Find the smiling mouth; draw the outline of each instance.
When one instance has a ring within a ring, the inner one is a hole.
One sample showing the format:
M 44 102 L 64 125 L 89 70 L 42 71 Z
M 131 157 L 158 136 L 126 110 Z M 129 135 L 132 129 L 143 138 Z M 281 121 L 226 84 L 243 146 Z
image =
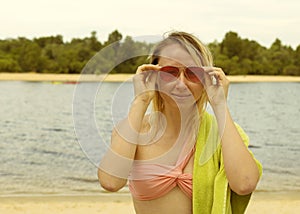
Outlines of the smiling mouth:
M 172 96 L 178 98 L 182 99 L 191 97 L 191 94 L 184 94 L 186 95 L 182 94 L 172 94 Z

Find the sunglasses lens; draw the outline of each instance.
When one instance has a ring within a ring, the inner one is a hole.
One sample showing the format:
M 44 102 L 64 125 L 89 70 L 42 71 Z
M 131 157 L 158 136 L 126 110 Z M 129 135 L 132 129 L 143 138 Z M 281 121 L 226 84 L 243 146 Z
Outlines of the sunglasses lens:
M 204 75 L 205 73 L 203 68 L 201 67 L 188 67 L 186 70 L 186 75 L 188 79 L 192 82 L 196 83 L 200 83 L 204 81 Z
M 167 82 L 171 82 L 176 80 L 179 75 L 179 69 L 175 67 L 169 66 L 165 66 L 160 69 L 161 72 L 158 74 L 160 74 L 160 78 L 165 81 Z

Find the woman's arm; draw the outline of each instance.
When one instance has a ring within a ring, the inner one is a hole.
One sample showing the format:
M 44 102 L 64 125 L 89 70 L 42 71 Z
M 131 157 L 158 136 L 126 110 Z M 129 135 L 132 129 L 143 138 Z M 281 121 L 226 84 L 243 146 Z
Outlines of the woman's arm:
M 156 72 L 147 72 L 149 71 L 158 70 L 160 66 L 153 65 L 142 65 L 138 67 L 136 74 L 133 78 L 135 97 L 128 114 L 127 118 L 119 123 L 112 132 L 111 143 L 110 148 L 101 161 L 98 170 L 98 178 L 101 186 L 108 191 L 117 191 L 126 185 L 128 176 L 136 153 L 139 135 L 143 127 L 143 122 L 146 111 L 154 95 L 156 76 Z
M 131 166 L 135 156 L 137 145 L 137 139 L 138 135 L 134 137 L 134 133 L 138 133 L 142 127 L 142 122 L 146 111 L 149 104 L 144 101 L 140 99 L 135 99 L 133 102 L 128 115 L 128 120 L 120 126 L 130 126 L 132 127 L 119 127 L 114 129 L 112 133 L 110 151 L 107 152 L 105 156 L 102 160 L 98 169 L 98 176 L 101 186 L 105 189 L 109 191 L 117 191 L 126 185 L 127 181 L 127 177 L 131 168 Z M 121 130 L 127 130 L 130 129 L 132 133 L 129 137 L 127 132 L 126 134 Z
M 215 110 L 217 120 L 223 120 L 225 117 L 225 122 L 222 128 L 221 138 L 222 152 L 225 170 L 228 181 L 231 189 L 235 192 L 240 195 L 245 195 L 249 194 L 254 191 L 259 180 L 259 171 L 255 161 L 243 141 L 231 117 L 228 107 L 227 105 L 223 107 L 225 110 L 225 115 L 218 115 L 218 110 Z
M 207 85 L 205 85 L 209 100 L 215 114 L 217 120 L 219 132 L 221 138 L 222 152 L 225 170 L 230 187 L 233 191 L 240 195 L 246 195 L 254 191 L 259 180 L 259 171 L 255 161 L 242 139 L 231 117 L 227 104 L 227 98 L 229 83 L 229 81 L 221 68 L 211 67 L 206 69 L 206 72 L 212 77 L 216 78 L 216 84 L 213 84 L 211 80 L 207 78 Z

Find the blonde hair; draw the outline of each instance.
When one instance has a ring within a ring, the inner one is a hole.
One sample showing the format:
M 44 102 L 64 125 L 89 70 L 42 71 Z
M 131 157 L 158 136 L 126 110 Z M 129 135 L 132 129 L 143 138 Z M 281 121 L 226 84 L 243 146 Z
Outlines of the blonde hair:
M 190 54 L 194 61 L 198 66 L 213 66 L 213 58 L 211 53 L 209 50 L 198 38 L 191 34 L 184 32 L 180 32 L 176 31 L 172 32 L 155 46 L 151 55 L 150 56 L 150 64 L 158 64 L 162 50 L 169 45 L 178 44 L 186 50 Z M 193 118 L 192 124 L 194 121 L 195 129 L 195 134 L 196 136 L 199 126 L 199 122 L 198 122 L 202 115 L 205 109 L 208 100 L 207 95 L 204 89 L 200 98 L 197 102 L 198 116 L 199 117 Z M 164 107 L 162 98 L 159 91 L 155 91 L 155 95 L 153 99 L 153 111 L 155 112 L 157 111 L 162 112 Z M 158 126 L 159 121 L 157 121 L 157 118 L 152 118 L 152 122 L 150 121 L 151 125 Z

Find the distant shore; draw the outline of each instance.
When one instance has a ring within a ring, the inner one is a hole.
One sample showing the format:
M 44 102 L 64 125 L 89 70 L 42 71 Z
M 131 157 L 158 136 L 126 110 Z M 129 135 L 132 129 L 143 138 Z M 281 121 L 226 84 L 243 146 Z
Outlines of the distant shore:
M 70 214 L 68 213 L 79 214 L 85 213 L 94 214 L 104 214 L 108 213 L 121 214 L 131 214 L 135 213 L 130 194 L 107 193 L 106 194 L 91 196 L 87 195 L 77 196 L 28 196 L 22 197 L 18 196 L 6 197 L 0 197 L 0 213 L 13 214 L 21 214 L 25 213 L 38 214 L 42 213 L 47 214 L 53 213 L 60 214 Z M 293 214 L 299 213 L 300 207 L 300 192 L 273 193 L 271 192 L 255 192 L 246 211 L 246 214 L 265 214 L 263 213 L 282 214 L 284 213 Z
M 87 74 L 83 75 L 77 74 L 53 74 L 31 73 L 0 73 L 0 81 L 21 81 L 54 82 L 65 82 L 70 83 L 85 82 L 97 82 L 101 81 L 108 82 L 119 82 L 130 81 L 133 75 L 134 74 L 117 74 L 101 75 Z M 300 76 L 278 76 L 256 75 L 239 75 L 235 76 L 227 76 L 231 82 L 300 82 Z

